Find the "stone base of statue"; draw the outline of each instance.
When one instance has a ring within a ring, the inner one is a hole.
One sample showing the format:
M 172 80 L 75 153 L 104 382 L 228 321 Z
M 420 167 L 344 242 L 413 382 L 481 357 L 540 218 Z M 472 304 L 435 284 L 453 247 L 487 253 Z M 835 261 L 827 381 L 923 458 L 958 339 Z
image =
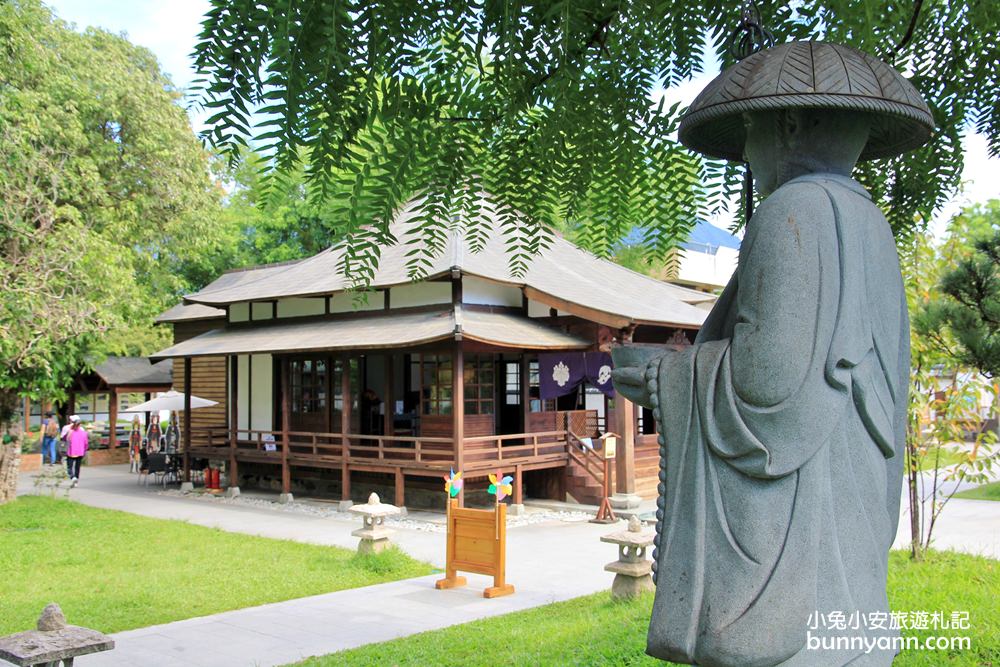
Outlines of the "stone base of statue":
M 617 511 L 622 510 L 637 509 L 640 505 L 643 499 L 639 495 L 632 493 L 614 493 L 609 499 L 612 508 Z

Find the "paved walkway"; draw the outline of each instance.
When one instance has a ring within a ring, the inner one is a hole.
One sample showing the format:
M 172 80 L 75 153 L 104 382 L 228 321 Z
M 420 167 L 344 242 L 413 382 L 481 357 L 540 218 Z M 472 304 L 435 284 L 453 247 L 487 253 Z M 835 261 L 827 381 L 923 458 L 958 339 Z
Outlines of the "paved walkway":
M 438 575 L 315 596 L 118 633 L 114 651 L 77 660 L 84 667 L 110 665 L 206 666 L 281 665 L 308 657 L 542 605 L 610 588 L 612 575 L 603 571 L 603 564 L 615 558 L 614 548 L 599 542 L 599 536 L 611 530 L 607 525 L 553 522 L 515 527 L 508 531 L 508 579 L 518 591 L 512 596 L 486 601 L 480 593 L 491 579 L 468 574 L 468 588 L 439 592 L 432 587 Z M 91 505 L 256 535 L 354 548 L 357 540 L 349 535 L 358 522 L 299 514 L 277 510 L 209 502 L 162 494 L 138 485 L 122 466 L 84 469 L 81 486 L 71 492 L 72 499 Z M 937 547 L 952 548 L 1000 558 L 1000 502 L 952 500 L 937 529 Z M 400 528 L 394 541 L 411 555 L 443 568 L 444 534 Z M 904 501 L 897 546 L 905 546 L 909 535 Z M 19 492 L 32 492 L 30 477 L 23 476 Z

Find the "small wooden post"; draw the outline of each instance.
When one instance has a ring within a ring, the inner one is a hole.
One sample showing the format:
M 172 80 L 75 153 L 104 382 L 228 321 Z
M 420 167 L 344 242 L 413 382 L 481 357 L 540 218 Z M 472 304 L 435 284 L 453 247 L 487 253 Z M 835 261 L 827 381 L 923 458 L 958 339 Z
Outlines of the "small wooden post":
M 593 522 L 598 523 L 610 523 L 618 520 L 610 504 L 609 498 L 610 492 L 610 468 L 608 459 L 603 459 L 603 472 L 602 497 L 598 512 Z
M 602 451 L 603 476 L 602 485 L 602 498 L 599 509 L 595 518 L 592 522 L 599 523 L 610 523 L 618 520 L 610 504 L 611 485 L 610 480 L 611 470 L 609 462 L 617 456 L 617 445 L 618 435 L 607 431 L 601 438 L 603 444 Z
M 515 466 L 515 467 L 513 498 L 513 504 L 518 505 L 523 505 L 522 480 L 522 465 L 519 464 Z
M 350 359 L 347 355 L 342 360 L 342 367 L 341 390 L 342 400 L 341 423 L 342 463 L 341 468 L 342 490 L 342 501 L 349 501 L 351 497 L 351 485 L 349 464 L 350 450 L 350 441 L 349 437 L 351 418 L 351 404 Z
M 183 480 L 186 484 L 190 482 L 190 458 L 191 436 L 191 397 L 192 393 L 191 389 L 192 361 L 191 357 L 184 357 L 184 411 L 183 432 L 184 442 L 183 465 Z
M 282 495 L 286 502 L 291 499 L 290 484 L 290 472 L 288 460 L 289 445 L 290 417 L 289 363 L 287 356 L 283 356 L 280 363 L 282 403 L 282 453 L 281 457 L 282 467 Z
M 239 487 L 238 464 L 236 456 L 237 447 L 238 403 L 237 397 L 238 391 L 238 357 L 230 354 L 229 358 L 230 370 L 230 385 L 231 389 L 230 398 L 229 435 L 230 456 L 229 461 L 229 487 Z

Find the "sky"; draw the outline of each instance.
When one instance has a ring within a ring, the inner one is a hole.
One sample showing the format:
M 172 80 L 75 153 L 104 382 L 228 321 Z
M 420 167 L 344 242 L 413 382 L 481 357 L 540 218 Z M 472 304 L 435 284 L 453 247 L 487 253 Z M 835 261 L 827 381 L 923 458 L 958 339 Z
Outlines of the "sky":
M 203 17 L 209 6 L 207 0 L 48 0 L 48 4 L 60 18 L 75 24 L 79 30 L 92 25 L 117 33 L 124 33 L 130 41 L 150 49 L 177 87 L 182 89 L 188 86 L 194 77 L 191 54 L 195 46 Z M 966 205 L 1000 197 L 1000 158 L 989 158 L 985 138 L 971 131 L 964 138 L 966 157 L 963 175 L 964 189 L 939 211 L 931 227 L 932 232 L 939 236 L 948 220 Z M 716 74 L 713 68 L 710 72 L 696 77 L 666 92 L 668 104 L 677 100 L 687 105 Z M 194 129 L 201 129 L 207 115 L 202 111 L 190 109 Z

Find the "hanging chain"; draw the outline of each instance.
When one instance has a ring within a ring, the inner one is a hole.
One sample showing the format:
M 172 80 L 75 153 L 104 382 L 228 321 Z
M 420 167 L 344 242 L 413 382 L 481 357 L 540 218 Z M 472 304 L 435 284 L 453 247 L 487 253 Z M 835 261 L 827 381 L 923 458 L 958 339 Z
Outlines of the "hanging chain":
M 727 40 L 726 48 L 729 54 L 738 62 L 757 52 L 773 46 L 775 42 L 775 36 L 771 32 L 762 26 L 760 12 L 754 0 L 748 0 L 743 7 L 739 24 Z M 749 163 L 745 163 L 743 189 L 742 193 L 745 213 L 744 226 L 748 223 L 753 214 L 754 203 L 753 192 L 753 178 Z

